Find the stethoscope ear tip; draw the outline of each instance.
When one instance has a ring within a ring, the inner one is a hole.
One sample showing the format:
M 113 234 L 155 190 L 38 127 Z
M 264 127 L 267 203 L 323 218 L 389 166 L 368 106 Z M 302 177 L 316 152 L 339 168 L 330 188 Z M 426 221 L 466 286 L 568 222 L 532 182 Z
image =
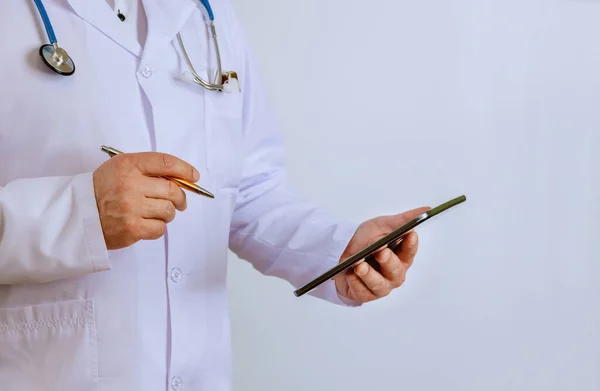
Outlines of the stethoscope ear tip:
M 218 91 L 227 93 L 231 93 L 240 92 L 239 81 L 235 78 L 230 78 L 217 88 L 216 84 L 212 89 L 214 91 Z M 197 78 L 194 74 L 188 71 L 183 71 L 178 78 L 187 83 L 197 85 L 202 85 L 202 81 Z
M 239 91 L 239 87 L 237 84 L 237 82 L 229 82 L 224 84 L 223 85 L 223 92 L 228 93 L 240 92 Z
M 189 71 L 185 71 L 180 74 L 180 79 L 188 83 L 195 84 L 195 79 L 194 75 L 190 72 Z

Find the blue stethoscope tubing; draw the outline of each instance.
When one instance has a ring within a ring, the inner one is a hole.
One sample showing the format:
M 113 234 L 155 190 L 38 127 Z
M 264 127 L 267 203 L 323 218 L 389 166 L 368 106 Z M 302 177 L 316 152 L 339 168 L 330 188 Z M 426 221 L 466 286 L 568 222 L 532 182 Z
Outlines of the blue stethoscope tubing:
M 50 69 L 59 74 L 65 76 L 71 76 L 75 71 L 75 65 L 72 59 L 65 50 L 58 45 L 55 33 L 47 12 L 41 0 L 34 0 L 34 1 L 44 25 L 50 43 L 42 45 L 39 50 L 39 53 L 43 61 Z
M 200 0 L 207 12 L 210 20 L 214 22 L 214 15 L 212 9 L 210 5 L 209 0 Z
M 75 71 L 75 65 L 72 59 L 63 48 L 59 47 L 53 27 L 47 12 L 43 4 L 42 0 L 33 0 L 36 6 L 42 20 L 50 43 L 42 45 L 39 50 L 39 53 L 43 61 L 50 69 L 59 74 L 65 76 L 72 75 Z M 214 20 L 214 15 L 209 0 L 200 0 L 206 10 L 212 23 Z
M 36 6 L 44 24 L 46 32 L 49 39 L 51 45 L 57 42 L 54 30 L 50 21 L 49 17 L 41 0 L 34 0 Z

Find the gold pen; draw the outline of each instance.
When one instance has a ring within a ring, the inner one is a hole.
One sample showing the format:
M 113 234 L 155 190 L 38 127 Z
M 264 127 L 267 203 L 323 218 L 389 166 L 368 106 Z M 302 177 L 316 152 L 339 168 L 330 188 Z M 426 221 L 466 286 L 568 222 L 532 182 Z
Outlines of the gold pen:
M 190 182 L 186 180 L 169 176 L 164 176 L 164 178 L 172 181 L 180 187 L 197 194 L 205 196 L 210 198 L 214 198 L 213 194 L 199 186 L 194 183 Z M 123 152 L 111 147 L 106 146 L 102 146 L 101 150 L 108 154 L 111 157 L 123 153 Z

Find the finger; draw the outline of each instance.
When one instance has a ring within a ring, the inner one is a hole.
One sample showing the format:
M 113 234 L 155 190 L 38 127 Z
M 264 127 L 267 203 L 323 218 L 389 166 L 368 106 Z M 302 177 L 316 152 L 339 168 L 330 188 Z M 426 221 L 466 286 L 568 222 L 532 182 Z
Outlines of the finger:
M 364 283 L 357 275 L 354 271 L 350 271 L 350 272 L 346 274 L 346 278 L 348 286 L 348 288 L 351 293 L 351 297 L 360 302 L 364 302 L 371 301 L 377 299 L 377 298 L 367 287 Z
M 172 202 L 167 200 L 157 199 L 146 199 L 143 205 L 141 213 L 142 213 L 141 217 L 148 219 L 156 219 L 164 221 L 165 223 L 169 223 L 174 220 L 176 213 L 175 207 Z
M 196 168 L 184 161 L 172 155 L 155 152 L 145 152 L 143 153 L 130 154 L 133 159 L 135 159 L 135 164 L 142 174 L 150 176 L 172 176 L 194 182 L 198 181 L 200 176 Z
M 155 178 L 147 177 L 142 181 L 140 189 L 147 198 L 160 199 L 171 201 L 177 210 L 184 211 L 187 207 L 187 199 L 184 191 L 172 181 L 162 178 Z
M 418 234 L 413 231 L 404 238 L 400 247 L 395 251 L 398 257 L 402 263 L 406 268 L 410 268 L 412 265 L 416 256 L 418 249 Z
M 334 277 L 336 288 L 338 292 L 339 293 L 346 297 L 350 298 L 351 297 L 351 293 L 349 289 L 347 278 L 346 276 L 347 272 L 345 273 L 341 273 Z
M 157 219 L 142 219 L 142 222 L 140 224 L 140 239 L 145 240 L 155 240 L 161 238 L 165 234 L 167 225 L 165 221 Z
M 388 281 L 384 277 L 365 262 L 364 262 L 354 268 L 355 273 L 364 284 L 375 296 L 379 297 L 383 297 L 388 295 L 391 291 L 391 287 Z
M 388 280 L 392 287 L 396 288 L 402 285 L 404 281 L 405 276 L 405 272 L 406 266 L 402 263 L 400 259 L 394 252 L 389 249 L 384 249 L 386 250 L 380 252 L 375 255 L 375 258 L 379 264 L 381 270 L 381 274 L 384 278 Z
M 399 214 L 386 216 L 382 216 L 376 220 L 379 228 L 385 231 L 392 231 L 432 208 L 428 207 L 421 207 L 415 209 L 404 212 Z

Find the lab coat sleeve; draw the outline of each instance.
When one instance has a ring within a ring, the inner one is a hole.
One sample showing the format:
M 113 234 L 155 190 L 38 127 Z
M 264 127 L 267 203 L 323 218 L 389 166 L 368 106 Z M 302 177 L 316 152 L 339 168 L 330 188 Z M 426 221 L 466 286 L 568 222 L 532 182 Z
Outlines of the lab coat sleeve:
M 108 254 L 103 236 L 94 195 L 92 173 L 84 173 L 73 176 L 19 179 L 8 182 L 5 186 L 0 187 L 0 284 L 10 284 L 46 282 L 110 269 Z
M 284 163 L 284 149 L 282 137 L 268 108 L 263 88 L 246 43 L 244 49 L 245 69 L 242 82 L 245 159 L 240 189 L 235 207 L 230 235 L 230 249 L 240 257 L 248 261 L 261 273 L 285 279 L 298 288 L 338 263 L 341 255 L 357 228 L 356 224 L 335 219 L 324 209 L 299 196 L 287 179 Z M 329 281 L 313 291 L 312 295 L 340 305 L 354 306 L 359 304 L 339 296 L 334 283 Z M 245 43 L 243 35 L 239 40 Z

